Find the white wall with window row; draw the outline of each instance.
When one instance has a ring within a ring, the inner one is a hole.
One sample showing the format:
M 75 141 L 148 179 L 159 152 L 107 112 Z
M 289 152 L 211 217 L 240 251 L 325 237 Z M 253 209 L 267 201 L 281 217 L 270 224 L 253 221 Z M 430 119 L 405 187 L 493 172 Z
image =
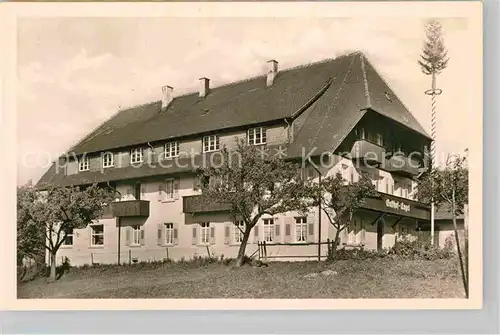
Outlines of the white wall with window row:
M 164 159 L 171 159 L 185 155 L 196 154 L 221 150 L 224 145 L 230 148 L 235 148 L 235 138 L 246 138 L 247 143 L 251 145 L 263 145 L 269 142 L 272 144 L 285 144 L 288 139 L 288 133 L 285 126 L 272 126 L 270 127 L 257 127 L 248 129 L 246 132 L 235 132 L 216 134 L 203 137 L 197 140 L 170 141 L 152 148 L 148 146 L 133 148 L 127 151 L 119 152 L 103 152 L 99 155 L 83 155 L 76 161 L 71 160 L 67 163 L 66 174 L 70 175 L 75 173 L 96 170 L 100 168 L 119 168 L 142 163 L 149 159 L 149 155 L 155 155 Z

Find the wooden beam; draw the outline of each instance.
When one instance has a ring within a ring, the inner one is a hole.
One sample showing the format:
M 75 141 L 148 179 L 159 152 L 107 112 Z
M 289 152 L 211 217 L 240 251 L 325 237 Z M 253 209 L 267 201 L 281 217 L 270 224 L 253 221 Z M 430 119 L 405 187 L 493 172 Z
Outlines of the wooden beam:
M 393 224 L 391 228 L 393 229 L 397 226 L 396 225 L 400 223 L 404 218 L 403 216 L 400 216 L 398 220 L 397 219 L 396 223 Z
M 372 227 L 375 223 L 376 223 L 384 216 L 385 216 L 386 213 L 384 212 L 380 214 L 371 224 Z

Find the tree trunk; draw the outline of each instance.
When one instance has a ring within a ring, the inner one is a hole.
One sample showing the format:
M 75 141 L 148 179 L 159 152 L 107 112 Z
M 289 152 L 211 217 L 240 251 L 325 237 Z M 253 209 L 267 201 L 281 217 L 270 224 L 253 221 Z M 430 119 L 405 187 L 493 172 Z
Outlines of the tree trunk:
M 251 228 L 249 229 L 246 228 L 244 234 L 243 233 L 243 238 L 240 245 L 237 258 L 237 265 L 238 267 L 244 265 L 245 256 L 245 252 L 249 237 L 250 236 Z
M 336 229 L 335 237 L 333 243 L 331 250 L 331 254 L 330 256 L 332 261 L 335 260 L 338 246 L 340 238 L 339 240 L 339 238 L 341 230 L 340 229 Z
M 50 280 L 55 281 L 56 279 L 56 253 L 54 253 L 50 252 Z

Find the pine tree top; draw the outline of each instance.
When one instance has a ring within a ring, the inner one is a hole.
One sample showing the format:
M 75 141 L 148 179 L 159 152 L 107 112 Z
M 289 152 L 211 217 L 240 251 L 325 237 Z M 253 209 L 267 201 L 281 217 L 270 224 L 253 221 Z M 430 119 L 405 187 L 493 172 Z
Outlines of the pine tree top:
M 446 68 L 448 63 L 447 50 L 444 44 L 443 31 L 441 24 L 436 20 L 431 20 L 426 25 L 426 40 L 422 49 L 421 60 L 417 61 L 421 68 L 423 73 L 427 75 L 435 74 L 439 74 L 442 70 Z

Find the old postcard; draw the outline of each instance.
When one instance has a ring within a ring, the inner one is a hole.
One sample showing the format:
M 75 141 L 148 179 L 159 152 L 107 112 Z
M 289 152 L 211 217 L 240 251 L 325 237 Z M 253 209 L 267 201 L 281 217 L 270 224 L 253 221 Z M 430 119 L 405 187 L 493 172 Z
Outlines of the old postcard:
M 413 2 L 269 3 L 55 4 L 1 7 L 6 30 L 3 81 L 6 130 L 18 145 L 4 149 L 17 157 L 17 171 L 6 172 L 12 203 L 4 220 L 12 254 L 16 253 L 17 264 L 10 264 L 6 305 L 16 309 L 95 309 L 95 299 L 106 309 L 200 309 L 200 300 L 206 309 L 449 308 L 481 308 L 482 287 L 482 196 L 482 8 L 480 2 Z

